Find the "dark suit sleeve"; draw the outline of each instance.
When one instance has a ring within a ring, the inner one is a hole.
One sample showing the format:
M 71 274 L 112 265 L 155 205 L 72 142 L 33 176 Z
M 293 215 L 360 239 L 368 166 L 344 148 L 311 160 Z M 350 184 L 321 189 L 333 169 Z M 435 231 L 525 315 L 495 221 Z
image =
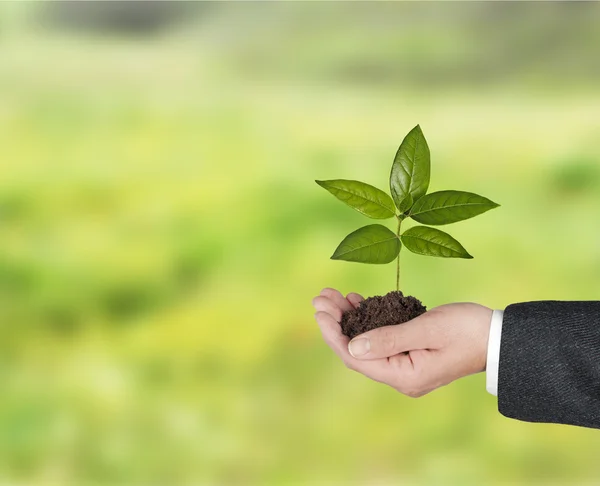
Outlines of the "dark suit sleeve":
M 498 385 L 498 406 L 501 413 L 508 417 L 525 421 L 568 424 L 587 427 L 600 428 L 600 302 L 592 301 L 582 302 L 541 301 L 515 304 L 508 306 L 504 313 L 500 350 Z

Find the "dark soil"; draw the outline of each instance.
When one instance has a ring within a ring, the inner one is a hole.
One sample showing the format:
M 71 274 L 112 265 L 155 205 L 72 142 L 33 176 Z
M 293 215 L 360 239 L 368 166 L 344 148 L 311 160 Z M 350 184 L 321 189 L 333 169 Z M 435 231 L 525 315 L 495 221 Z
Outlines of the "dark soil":
M 360 334 L 379 327 L 404 323 L 426 312 L 426 308 L 419 300 L 414 297 L 410 296 L 405 297 L 401 291 L 393 291 L 383 296 L 378 296 L 370 297 L 361 302 L 358 308 L 353 310 L 344 312 L 341 322 L 342 332 L 351 339 Z

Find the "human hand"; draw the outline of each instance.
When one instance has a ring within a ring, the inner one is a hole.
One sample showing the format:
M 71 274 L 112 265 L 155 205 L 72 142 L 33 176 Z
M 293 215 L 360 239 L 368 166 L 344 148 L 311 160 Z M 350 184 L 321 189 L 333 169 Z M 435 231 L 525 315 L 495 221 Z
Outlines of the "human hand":
M 411 397 L 420 397 L 459 378 L 485 370 L 492 309 L 474 303 L 456 303 L 439 306 L 406 323 L 374 329 L 356 337 L 351 341 L 341 331 L 340 323 L 343 312 L 358 306 L 363 299 L 359 294 L 351 293 L 345 297 L 337 290 L 327 288 L 311 301 L 316 310 L 315 317 L 326 343 L 342 360 L 347 367 L 372 379 L 389 385 L 401 393 Z

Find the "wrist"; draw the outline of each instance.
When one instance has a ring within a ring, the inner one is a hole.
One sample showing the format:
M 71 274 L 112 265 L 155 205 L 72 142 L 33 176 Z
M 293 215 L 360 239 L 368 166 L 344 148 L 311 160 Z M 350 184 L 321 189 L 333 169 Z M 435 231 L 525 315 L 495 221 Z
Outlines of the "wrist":
M 487 367 L 488 348 L 491 324 L 493 314 L 493 310 L 484 306 L 476 304 L 477 306 L 477 316 L 475 320 L 478 332 L 477 347 L 477 354 L 476 373 L 485 372 Z

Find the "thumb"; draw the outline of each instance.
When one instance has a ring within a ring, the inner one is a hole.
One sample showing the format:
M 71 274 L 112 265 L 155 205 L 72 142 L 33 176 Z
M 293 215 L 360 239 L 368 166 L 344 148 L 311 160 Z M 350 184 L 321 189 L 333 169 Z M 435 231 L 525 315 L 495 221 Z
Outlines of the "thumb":
M 349 342 L 348 347 L 348 351 L 354 358 L 361 359 L 378 359 L 385 358 L 397 355 L 401 353 L 419 349 L 429 349 L 435 347 L 430 329 L 426 322 L 427 313 L 403 324 L 382 327 L 369 331 L 356 337 Z

